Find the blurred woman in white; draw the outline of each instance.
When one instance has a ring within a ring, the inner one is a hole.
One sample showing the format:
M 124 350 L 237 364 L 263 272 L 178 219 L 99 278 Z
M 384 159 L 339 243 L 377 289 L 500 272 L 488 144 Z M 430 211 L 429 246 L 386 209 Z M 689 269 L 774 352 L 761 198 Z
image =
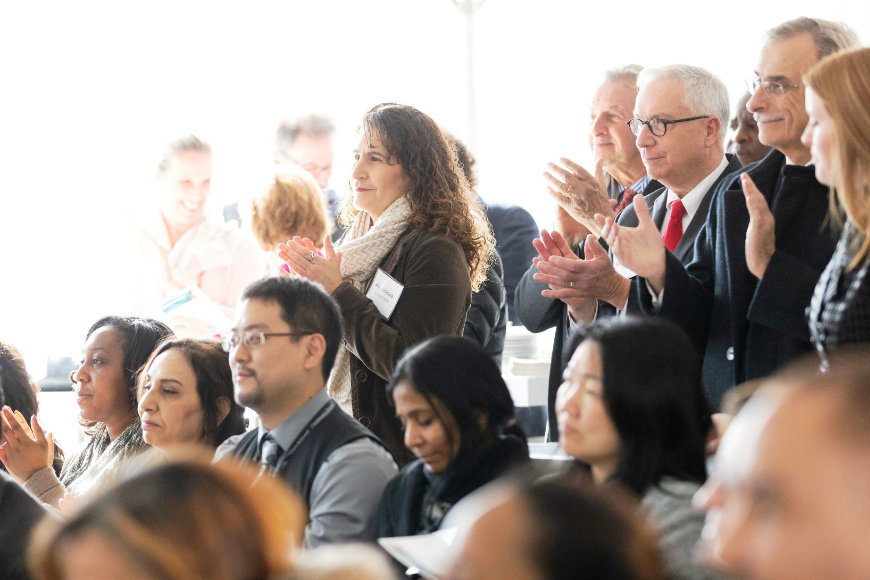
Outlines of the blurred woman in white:
M 231 224 L 212 222 L 205 217 L 205 210 L 210 190 L 212 170 L 211 146 L 194 135 L 187 135 L 169 143 L 158 165 L 156 179 L 161 195 L 157 212 L 149 218 L 141 233 L 140 246 L 142 260 L 140 302 L 145 313 L 155 315 L 163 300 L 177 295 L 187 287 L 197 287 L 215 305 L 218 312 L 231 320 L 237 299 L 242 289 L 261 275 L 264 267 L 262 255 L 249 235 Z M 201 335 L 216 327 L 227 326 L 220 316 L 195 319 L 181 315 L 181 310 L 163 316 L 176 332 L 183 335 Z

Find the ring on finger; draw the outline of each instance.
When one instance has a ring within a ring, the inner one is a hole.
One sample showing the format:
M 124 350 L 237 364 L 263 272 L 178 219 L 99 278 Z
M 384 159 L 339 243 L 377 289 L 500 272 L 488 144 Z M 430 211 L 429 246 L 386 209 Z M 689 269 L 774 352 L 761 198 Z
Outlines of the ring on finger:
M 574 284 L 573 285 L 573 280 L 572 280 L 570 281 L 569 282 L 569 288 L 573 288 Z
M 317 254 L 313 251 L 312 250 L 306 258 L 309 262 L 313 263 L 315 260 Z

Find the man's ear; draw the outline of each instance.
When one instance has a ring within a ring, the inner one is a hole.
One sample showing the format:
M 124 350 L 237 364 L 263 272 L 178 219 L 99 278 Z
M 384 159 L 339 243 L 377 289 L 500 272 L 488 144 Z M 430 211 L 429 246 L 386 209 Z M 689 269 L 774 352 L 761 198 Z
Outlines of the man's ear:
M 306 351 L 303 365 L 306 370 L 316 369 L 320 369 L 322 364 L 322 360 L 325 354 L 326 344 L 325 337 L 319 333 L 315 333 L 302 338 L 306 341 Z
M 708 146 L 713 146 L 720 142 L 720 134 L 722 130 L 722 123 L 718 117 L 711 117 L 707 119 L 705 141 Z

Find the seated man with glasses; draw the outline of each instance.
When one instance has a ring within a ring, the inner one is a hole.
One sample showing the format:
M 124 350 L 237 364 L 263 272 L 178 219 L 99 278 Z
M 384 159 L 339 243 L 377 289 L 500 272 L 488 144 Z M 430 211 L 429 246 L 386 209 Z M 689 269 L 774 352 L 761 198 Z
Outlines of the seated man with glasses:
M 242 294 L 233 328 L 222 342 L 229 355 L 237 402 L 254 410 L 260 418 L 261 427 L 231 438 L 217 449 L 216 460 L 230 453 L 260 463 L 263 474 L 273 474 L 284 479 L 306 503 L 309 511 L 309 522 L 305 531 L 304 546 L 311 547 L 324 543 L 372 541 L 377 537 L 376 511 L 383 489 L 398 470 L 392 455 L 375 435 L 342 410 L 328 396 L 324 388 L 342 339 L 340 314 L 337 304 L 319 285 L 297 278 L 268 278 L 248 286 Z
M 816 181 L 809 150 L 800 140 L 808 119 L 804 106 L 803 74 L 824 55 L 858 44 L 856 35 L 843 25 L 811 18 L 797 18 L 768 31 L 752 87 L 754 91 L 747 104 L 759 127 L 759 141 L 774 148 L 764 159 L 725 181 L 716 191 L 689 266 L 665 249 L 645 208 L 638 207 L 639 228 L 627 228 L 602 220 L 603 235 L 616 257 L 638 274 L 637 290 L 643 312 L 667 316 L 682 325 L 693 338 L 700 353 L 704 353 L 703 385 L 712 408 L 717 411 L 725 392 L 738 383 L 770 374 L 784 363 L 811 348 L 805 314 L 816 283 L 836 247 L 837 235 L 830 230 L 827 217 L 828 189 Z

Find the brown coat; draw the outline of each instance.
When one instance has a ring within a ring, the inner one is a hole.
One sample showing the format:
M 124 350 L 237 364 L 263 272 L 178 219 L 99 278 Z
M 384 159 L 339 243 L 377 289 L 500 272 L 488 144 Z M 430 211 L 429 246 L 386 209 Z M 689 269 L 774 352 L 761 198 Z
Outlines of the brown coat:
M 389 320 L 384 319 L 371 300 L 349 283 L 340 284 L 332 293 L 342 311 L 344 342 L 351 354 L 351 392 L 353 415 L 365 426 L 371 429 L 392 451 L 401 466 L 414 459 L 413 454 L 404 447 L 402 427 L 386 394 L 386 386 L 401 355 L 410 347 L 432 337 L 444 334 L 462 335 L 471 297 L 471 284 L 468 265 L 460 245 L 442 234 L 409 229 L 399 237 L 394 247 L 378 266 L 403 285 L 404 289 Z

